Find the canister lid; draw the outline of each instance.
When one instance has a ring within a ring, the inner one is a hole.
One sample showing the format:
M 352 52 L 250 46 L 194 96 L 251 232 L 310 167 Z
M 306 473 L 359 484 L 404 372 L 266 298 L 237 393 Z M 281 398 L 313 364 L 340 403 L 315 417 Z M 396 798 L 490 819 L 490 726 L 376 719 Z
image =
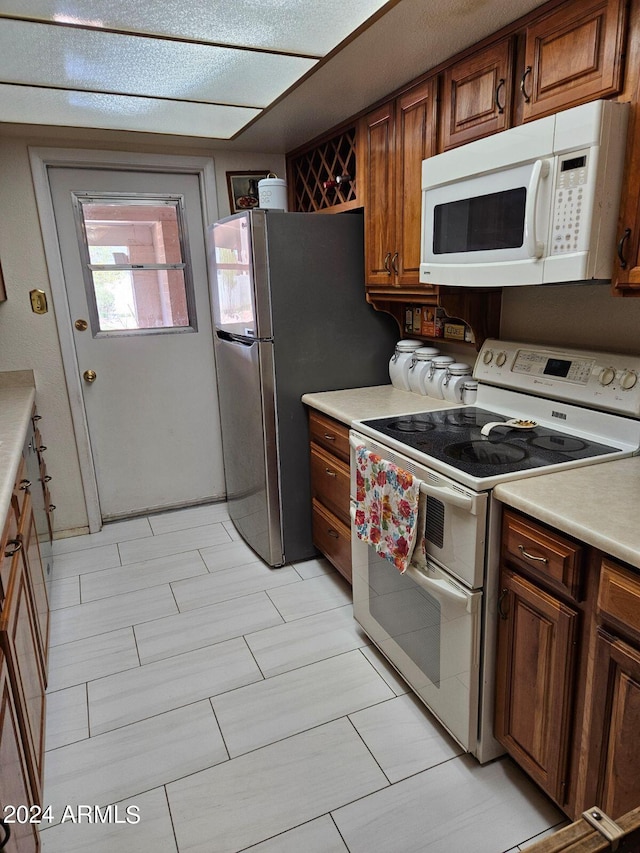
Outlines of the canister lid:
M 477 389 L 478 384 L 477 380 L 469 379 L 471 380 L 465 380 L 463 383 L 463 389 L 469 390 L 473 390 Z
M 432 359 L 433 368 L 443 368 L 447 367 L 454 362 L 454 358 L 450 356 L 444 355 L 439 355 Z
M 439 355 L 439 350 L 434 347 L 420 347 L 413 352 L 414 359 L 421 361 L 427 360 L 431 360 L 435 356 Z
M 471 374 L 472 370 L 469 364 L 455 362 L 448 365 L 448 369 L 449 373 L 453 375 L 460 375 Z
M 412 352 L 416 350 L 422 346 L 422 342 L 418 340 L 408 339 L 402 339 L 396 343 L 395 348 L 396 352 Z

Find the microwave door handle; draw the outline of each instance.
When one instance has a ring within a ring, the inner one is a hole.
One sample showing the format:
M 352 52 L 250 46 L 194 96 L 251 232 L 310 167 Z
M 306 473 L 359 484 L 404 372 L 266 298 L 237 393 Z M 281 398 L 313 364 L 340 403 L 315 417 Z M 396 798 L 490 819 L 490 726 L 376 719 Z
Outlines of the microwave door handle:
M 440 499 L 444 503 L 452 504 L 467 511 L 473 515 L 477 514 L 473 497 L 458 493 L 445 485 L 439 486 L 421 481 L 420 490 L 423 494 Z
M 544 251 L 544 243 L 537 241 L 536 228 L 536 215 L 538 194 L 541 180 L 545 179 L 548 175 L 550 170 L 549 160 L 536 160 L 533 166 L 527 192 L 524 222 L 524 241 L 529 258 L 541 258 Z

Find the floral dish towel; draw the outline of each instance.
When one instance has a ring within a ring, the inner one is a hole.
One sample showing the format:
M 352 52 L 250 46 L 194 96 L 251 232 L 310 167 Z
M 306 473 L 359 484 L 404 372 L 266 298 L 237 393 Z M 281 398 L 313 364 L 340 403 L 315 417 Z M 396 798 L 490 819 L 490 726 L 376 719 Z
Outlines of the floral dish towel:
M 393 563 L 400 572 L 404 572 L 409 564 L 416 542 L 420 489 L 420 481 L 411 474 L 368 450 L 362 445 L 356 448 L 356 502 L 355 527 L 357 536 L 373 546 L 378 553 Z

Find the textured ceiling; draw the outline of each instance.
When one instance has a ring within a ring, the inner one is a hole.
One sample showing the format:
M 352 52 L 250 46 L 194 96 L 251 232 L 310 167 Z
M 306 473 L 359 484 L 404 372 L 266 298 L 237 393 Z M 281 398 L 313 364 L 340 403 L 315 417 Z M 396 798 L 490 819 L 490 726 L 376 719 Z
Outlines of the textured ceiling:
M 259 0 L 145 0 L 0 0 L 0 120 L 8 123 L 122 130 L 205 139 L 210 146 L 260 151 L 286 152 L 357 112 L 437 64 L 541 4 L 539 0 Z

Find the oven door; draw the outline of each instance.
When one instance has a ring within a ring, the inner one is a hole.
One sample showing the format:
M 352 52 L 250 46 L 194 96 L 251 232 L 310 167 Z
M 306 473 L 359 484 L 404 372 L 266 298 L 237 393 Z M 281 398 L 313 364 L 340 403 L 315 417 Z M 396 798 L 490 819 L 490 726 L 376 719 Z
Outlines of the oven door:
M 428 561 L 422 569 L 411 564 L 403 575 L 387 560 L 353 535 L 353 590 L 354 616 L 366 633 L 443 725 L 465 750 L 474 753 L 477 747 L 482 592 L 468 590 L 435 564 Z

